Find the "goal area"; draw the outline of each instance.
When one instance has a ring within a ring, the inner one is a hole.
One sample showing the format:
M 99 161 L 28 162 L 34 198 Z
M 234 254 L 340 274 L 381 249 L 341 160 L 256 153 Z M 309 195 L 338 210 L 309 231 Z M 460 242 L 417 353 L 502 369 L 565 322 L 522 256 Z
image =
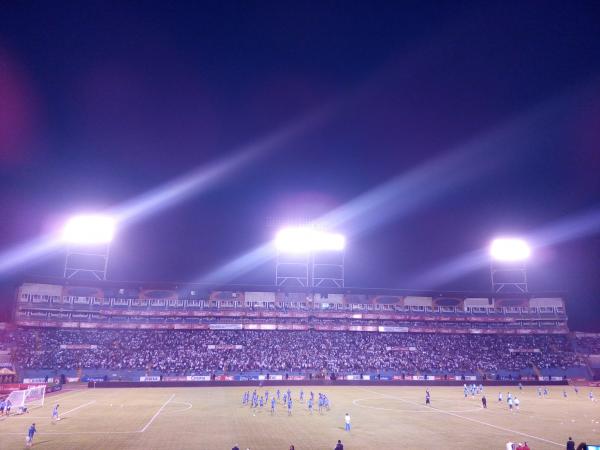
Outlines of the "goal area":
M 46 385 L 40 385 L 38 386 L 34 386 L 24 390 L 19 390 L 13 391 L 8 395 L 7 401 L 10 401 L 11 407 L 11 412 L 17 413 L 22 412 L 25 408 L 30 409 L 36 407 L 40 407 L 44 404 Z

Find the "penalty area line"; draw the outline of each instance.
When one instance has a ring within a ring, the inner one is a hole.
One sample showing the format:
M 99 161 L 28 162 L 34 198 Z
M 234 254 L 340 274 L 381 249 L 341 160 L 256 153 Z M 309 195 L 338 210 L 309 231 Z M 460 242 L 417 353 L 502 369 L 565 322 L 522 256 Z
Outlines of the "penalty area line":
M 96 400 L 91 400 L 91 401 L 74 408 L 65 412 L 61 414 L 60 415 L 60 416 L 64 416 L 77 410 L 81 408 L 85 407 L 94 403 L 96 403 Z
M 383 397 L 393 398 L 411 404 L 433 409 L 434 410 L 440 413 L 483 425 L 502 431 L 516 434 L 540 441 L 555 445 L 563 448 L 563 444 L 558 443 L 538 436 L 531 435 L 526 433 L 492 424 L 468 417 L 462 416 L 458 414 L 446 411 L 430 406 L 425 406 L 419 403 L 408 400 L 395 396 L 381 393 L 371 390 L 362 388 L 363 390 L 377 394 Z
M 169 398 L 159 409 L 152 417 L 146 425 L 138 432 L 142 433 L 146 431 L 146 430 L 153 422 L 167 405 L 175 396 L 175 394 L 172 394 Z

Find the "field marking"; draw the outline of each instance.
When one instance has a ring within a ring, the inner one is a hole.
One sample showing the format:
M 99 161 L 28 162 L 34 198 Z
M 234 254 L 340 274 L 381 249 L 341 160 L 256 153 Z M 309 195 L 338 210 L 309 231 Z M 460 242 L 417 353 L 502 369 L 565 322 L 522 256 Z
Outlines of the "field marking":
M 146 431 L 146 430 L 158 416 L 167 405 L 175 396 L 175 394 L 172 394 L 169 398 L 159 409 L 144 427 L 138 432 L 142 433 Z
M 97 402 L 95 401 L 97 400 L 91 400 L 91 401 L 74 408 L 65 412 L 60 414 L 60 416 L 64 416 L 79 409 L 92 404 Z
M 176 404 L 187 405 L 187 407 L 185 408 L 180 409 L 172 411 L 166 411 L 165 414 L 171 414 L 183 412 L 188 410 L 192 408 L 192 404 L 188 402 L 172 402 L 172 404 Z
M 5 416 L 4 415 L 4 420 L 9 419 L 47 419 L 50 417 L 46 416 L 31 416 L 23 414 L 19 414 L 21 415 Z M 93 400 L 91 401 L 86 403 L 60 414 L 60 416 L 64 416 L 79 409 L 97 402 L 95 401 L 97 400 Z
M 36 432 L 36 435 L 71 435 L 92 434 L 137 434 L 141 431 L 77 431 L 75 432 Z M 1 432 L 0 436 L 9 435 L 22 435 L 24 436 L 28 433 L 24 432 Z
M 441 411 L 453 413 L 478 412 L 484 409 L 480 407 L 474 409 L 458 410 L 440 410 L 427 406 L 428 410 L 418 410 L 406 409 L 388 408 L 376 407 L 358 404 L 364 400 L 381 399 L 381 397 L 368 397 L 366 398 L 355 399 L 351 402 L 356 406 L 363 408 L 378 410 L 397 412 L 425 413 L 435 413 Z M 426 406 L 425 404 L 420 406 Z
M 492 424 L 468 417 L 462 416 L 455 413 L 449 412 L 430 406 L 428 407 L 439 412 L 439 413 L 466 420 L 472 422 L 487 426 L 499 430 L 516 434 L 551 444 L 561 447 L 565 444 L 558 443 L 538 436 L 531 435 L 526 433 Z M 377 394 L 384 397 L 394 398 L 407 403 L 417 405 L 423 407 L 427 407 L 416 402 L 392 395 L 384 394 L 368 389 L 362 388 L 363 390 Z

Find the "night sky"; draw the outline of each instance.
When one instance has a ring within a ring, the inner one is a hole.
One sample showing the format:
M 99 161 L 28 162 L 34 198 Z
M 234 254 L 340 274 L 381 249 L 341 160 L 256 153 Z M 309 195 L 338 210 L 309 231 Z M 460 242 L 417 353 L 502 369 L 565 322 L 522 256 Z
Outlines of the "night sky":
M 445 278 L 430 275 L 486 246 L 495 234 L 510 233 L 548 237 L 535 251 L 529 269 L 531 291 L 566 291 L 571 329 L 600 331 L 600 2 L 487 2 L 197 2 L 89 2 L 6 1 L 0 8 L 0 262 L 12 249 L 53 230 L 69 213 L 114 208 L 183 175 L 258 147 L 261 151 L 205 187 L 120 229 L 112 250 L 109 279 L 121 280 L 188 281 L 200 279 L 273 237 L 273 221 L 319 217 L 333 210 L 353 211 L 338 227 L 348 235 L 346 286 L 470 290 L 489 290 L 489 274 L 486 265 Z M 6 320 L 15 283 L 26 274 L 62 275 L 61 254 L 53 254 L 0 273 L 3 313 Z M 218 281 L 273 283 L 272 262 Z

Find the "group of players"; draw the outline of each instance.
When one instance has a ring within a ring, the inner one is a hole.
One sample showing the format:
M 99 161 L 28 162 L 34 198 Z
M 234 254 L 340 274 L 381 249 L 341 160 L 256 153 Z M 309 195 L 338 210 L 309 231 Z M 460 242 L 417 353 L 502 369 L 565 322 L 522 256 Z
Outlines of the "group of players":
M 469 385 L 465 384 L 463 386 L 464 399 L 468 398 L 470 394 L 471 398 L 473 398 L 477 395 L 482 394 L 481 400 L 483 408 L 487 408 L 487 401 L 482 384 L 478 385 L 474 384 Z M 520 401 L 518 397 L 510 392 L 507 392 L 506 399 L 509 411 L 520 410 Z M 538 398 L 546 398 L 551 394 L 545 385 L 544 387 L 537 387 L 537 392 Z M 428 389 L 427 388 L 425 401 L 426 405 L 431 405 L 431 397 Z M 498 392 L 498 402 L 503 403 L 503 392 Z M 592 391 L 589 391 L 588 398 L 592 401 L 596 400 Z M 562 394 L 564 398 L 568 398 L 567 390 L 563 389 Z M 573 386 L 573 389 L 576 394 L 579 394 L 579 390 L 577 386 Z M 523 386 L 520 382 L 517 388 L 521 391 L 523 390 Z
M 289 388 L 283 392 L 279 389 L 272 393 L 268 389 L 263 393 L 259 393 L 255 388 L 251 394 L 250 391 L 245 391 L 242 397 L 242 405 L 251 407 L 254 416 L 257 410 L 261 410 L 265 407 L 270 407 L 270 412 L 272 416 L 276 413 L 277 405 L 281 402 L 284 408 L 287 408 L 287 414 L 292 416 L 293 405 L 294 403 L 291 390 Z M 308 411 L 312 415 L 316 405 L 320 414 L 330 410 L 330 402 L 326 393 L 318 392 L 318 400 L 315 400 L 315 396 L 314 392 L 310 391 L 306 403 Z M 303 404 L 305 401 L 305 395 L 302 388 L 299 393 L 298 401 Z

